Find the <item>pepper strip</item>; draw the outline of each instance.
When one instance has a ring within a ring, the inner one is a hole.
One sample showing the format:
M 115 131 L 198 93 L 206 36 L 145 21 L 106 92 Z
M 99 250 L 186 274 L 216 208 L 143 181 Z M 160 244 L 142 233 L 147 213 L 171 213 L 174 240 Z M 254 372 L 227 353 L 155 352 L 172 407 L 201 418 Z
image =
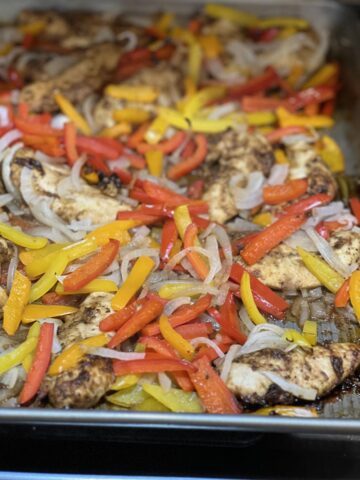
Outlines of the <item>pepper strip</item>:
M 92 132 L 90 127 L 84 117 L 80 114 L 69 100 L 63 95 L 59 92 L 55 92 L 54 97 L 55 101 L 64 115 L 66 115 L 76 126 L 80 131 L 86 135 L 91 135 Z
M 256 305 L 251 289 L 250 282 L 250 278 L 249 273 L 245 271 L 242 277 L 240 287 L 240 293 L 242 301 L 251 320 L 257 325 L 264 323 L 266 323 L 266 319 L 259 311 Z
M 308 186 L 308 181 L 305 179 L 295 179 L 287 182 L 287 183 L 280 185 L 265 186 L 263 189 L 263 193 L 264 203 L 271 205 L 277 205 L 277 204 L 294 200 L 299 197 L 306 193 Z
M 168 372 L 174 372 L 183 371 L 192 372 L 196 370 L 196 366 L 185 360 L 177 360 L 169 358 L 165 358 L 161 359 L 151 359 L 137 360 L 123 361 L 115 360 L 113 363 L 114 374 L 117 376 L 136 373 L 145 373 Z
M 196 146 L 196 150 L 192 155 L 176 164 L 170 167 L 168 171 L 168 177 L 172 180 L 177 180 L 188 174 L 192 171 L 199 167 L 204 161 L 206 157 L 208 149 L 207 139 L 204 134 L 199 134 L 194 137 L 194 139 Z
M 24 309 L 29 300 L 31 285 L 31 283 L 29 279 L 18 271 L 16 271 L 11 289 L 10 294 L 3 308 L 3 328 L 7 334 L 11 336 L 15 334 L 20 324 Z
M 297 251 L 305 265 L 308 270 L 330 291 L 335 294 L 341 287 L 345 279 L 340 275 L 325 262 L 321 259 L 315 255 L 311 253 L 306 251 L 300 247 L 297 247 Z
M 66 315 L 77 312 L 78 308 L 70 306 L 60 305 L 40 305 L 35 304 L 31 305 L 27 305 L 23 311 L 22 316 L 22 323 L 27 324 L 41 319 L 57 317 Z
M 0 222 L 0 234 L 1 236 L 19 246 L 31 249 L 41 249 L 45 247 L 48 243 L 48 239 L 41 237 L 35 237 L 31 236 L 8 225 Z
M 27 339 L 17 347 L 14 349 L 1 355 L 0 356 L 0 375 L 6 372 L 12 368 L 22 363 L 26 356 L 34 351 L 36 347 L 38 339 L 36 337 L 32 337 Z
M 116 257 L 119 250 L 119 242 L 115 240 L 111 240 L 110 242 L 102 247 L 98 253 L 93 256 L 87 261 L 73 272 L 66 276 L 63 282 L 64 291 L 71 291 L 71 292 L 79 290 L 91 281 L 95 279 L 105 271 L 109 267 Z
M 191 343 L 189 342 L 177 332 L 175 330 L 170 323 L 168 317 L 163 314 L 160 319 L 159 324 L 160 331 L 162 335 L 173 348 L 184 358 L 188 360 L 192 360 L 195 350 Z
M 29 302 L 31 303 L 43 296 L 46 293 L 56 284 L 58 276 L 62 275 L 66 268 L 69 261 L 67 256 L 63 251 L 57 254 L 52 263 L 41 278 L 34 284 L 32 285 L 30 293 Z
M 73 292 L 65 291 L 63 285 L 59 283 L 56 285 L 55 292 L 59 295 L 71 295 L 88 294 L 94 292 L 116 292 L 118 289 L 117 284 L 113 281 L 105 279 L 95 279 L 90 282 L 81 289 Z
M 352 304 L 355 314 L 359 322 L 360 322 L 360 270 L 353 272 L 350 278 L 349 291 L 351 304 Z
M 252 242 L 249 242 L 241 252 L 242 257 L 250 266 L 262 259 L 265 255 L 284 240 L 290 236 L 302 226 L 305 222 L 306 218 L 304 215 L 292 216 L 286 216 L 281 218 L 260 232 Z
M 127 305 L 130 300 L 137 292 L 142 286 L 154 267 L 156 263 L 150 257 L 142 256 L 138 258 L 128 276 L 113 298 L 111 305 L 114 310 L 119 310 L 123 308 Z
M 99 325 L 99 329 L 104 332 L 117 330 L 135 314 L 138 303 L 134 302 L 126 307 L 125 307 L 117 312 L 111 314 L 105 318 L 101 320 Z
M 350 285 L 350 280 L 346 279 L 340 288 L 336 293 L 335 298 L 335 306 L 338 308 L 342 308 L 346 307 L 350 297 L 349 287 Z
M 64 127 L 64 136 L 65 150 L 69 165 L 72 166 L 77 160 L 79 156 L 76 147 L 76 138 L 77 134 L 75 124 L 72 122 L 67 122 Z
M 41 326 L 40 333 L 33 362 L 29 371 L 23 388 L 20 394 L 19 401 L 20 404 L 24 404 L 30 401 L 37 393 L 48 368 L 51 358 L 51 354 L 54 332 L 54 323 L 43 323 Z
M 190 263 L 201 280 L 205 280 L 209 272 L 209 268 L 207 264 L 204 260 L 203 257 L 196 252 L 191 251 L 186 254 L 186 256 Z M 187 227 L 185 232 L 184 239 L 184 249 L 194 247 L 197 236 L 198 230 L 196 224 L 190 223 Z
M 170 257 L 171 250 L 172 250 L 178 237 L 178 232 L 175 223 L 173 219 L 167 219 L 164 224 L 162 229 L 161 238 L 160 257 L 162 261 L 168 261 Z

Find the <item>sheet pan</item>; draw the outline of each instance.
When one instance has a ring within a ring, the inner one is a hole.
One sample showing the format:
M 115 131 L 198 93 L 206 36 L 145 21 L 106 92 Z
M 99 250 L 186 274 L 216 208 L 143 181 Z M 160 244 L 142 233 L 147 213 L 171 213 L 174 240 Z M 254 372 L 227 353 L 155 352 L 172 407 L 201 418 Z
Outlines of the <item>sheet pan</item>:
M 316 419 L 303 419 L 280 417 L 265 417 L 250 415 L 217 415 L 128 412 L 116 412 L 96 410 L 16 409 L 8 409 L 0 408 L 0 425 L 33 425 L 50 426 L 61 425 L 65 427 L 105 427 L 113 429 L 135 428 L 158 429 L 206 430 L 219 431 L 252 431 L 321 434 L 360 434 L 360 394 L 349 392 L 342 395 L 340 409 L 331 405 L 324 409 L 324 416 Z M 330 30 L 330 57 L 338 60 L 341 65 L 343 87 L 337 113 L 336 125 L 332 133 L 345 153 L 347 165 L 347 174 L 360 175 L 360 57 L 357 52 L 360 41 L 360 25 L 355 12 L 335 2 L 322 0 L 309 1 L 274 0 L 236 1 L 218 2 L 233 5 L 263 16 L 287 15 L 304 17 L 319 27 Z M 202 0 L 169 0 L 165 2 L 140 0 L 136 2 L 105 0 L 101 2 L 90 0 L 46 0 L 13 0 L 1 5 L 0 20 L 11 20 L 22 8 L 31 8 L 88 9 L 123 12 L 129 12 L 135 16 L 162 10 L 172 10 L 181 15 L 186 15 L 200 8 L 206 2 Z M 354 325 L 341 341 L 351 340 L 358 335 L 358 326 Z M 339 332 L 331 331 L 329 340 L 339 341 Z M 348 418 L 329 418 L 341 415 Z

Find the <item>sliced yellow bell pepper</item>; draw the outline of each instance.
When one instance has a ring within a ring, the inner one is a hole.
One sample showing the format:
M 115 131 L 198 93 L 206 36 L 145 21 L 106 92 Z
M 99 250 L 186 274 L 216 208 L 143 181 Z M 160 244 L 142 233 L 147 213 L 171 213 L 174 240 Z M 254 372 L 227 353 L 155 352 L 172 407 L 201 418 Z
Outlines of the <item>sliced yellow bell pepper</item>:
M 317 343 L 317 322 L 309 320 L 304 321 L 303 331 L 303 335 L 309 342 L 314 347 Z
M 360 270 L 356 270 L 358 271 L 353 272 L 350 278 L 349 292 L 350 296 L 350 301 L 353 307 L 356 316 L 359 322 L 360 320 Z
M 191 130 L 195 132 L 212 133 L 219 133 L 224 131 L 230 128 L 234 125 L 234 121 L 232 118 L 226 117 L 216 120 L 212 120 L 201 118 L 195 117 L 188 119 L 181 113 L 173 109 L 162 107 L 161 106 L 158 110 L 159 115 L 161 116 L 172 126 L 182 130 Z
M 252 413 L 258 415 L 277 415 L 293 417 L 319 417 L 315 408 L 307 407 L 292 406 L 282 405 L 275 405 L 277 406 L 267 407 L 261 408 Z
M 82 177 L 90 184 L 95 185 L 99 183 L 99 176 L 97 172 L 93 171 L 93 172 L 86 173 L 82 173 Z
M 209 16 L 215 18 L 225 19 L 244 27 L 249 27 L 254 26 L 258 24 L 259 20 L 255 15 L 222 5 L 214 4 L 207 4 L 204 8 L 204 13 Z
M 86 285 L 80 290 L 74 291 L 64 291 L 63 285 L 59 283 L 56 285 L 55 292 L 60 295 L 71 295 L 88 294 L 94 292 L 116 292 L 118 289 L 117 285 L 114 281 L 105 279 L 98 278 L 98 279 L 93 280 Z
M 187 74 L 193 81 L 195 85 L 198 85 L 200 77 L 202 62 L 202 48 L 198 42 L 194 42 L 189 45 L 188 54 L 188 59 Z
M 288 111 L 283 107 L 279 107 L 276 111 L 279 122 L 281 128 L 284 128 L 292 126 L 300 126 L 314 128 L 329 128 L 334 125 L 334 121 L 331 117 L 324 115 L 316 115 L 310 116 L 293 114 Z
M 209 59 L 217 58 L 221 53 L 223 51 L 223 47 L 220 42 L 217 36 L 213 35 L 202 35 L 198 37 L 198 40 L 200 44 L 203 49 L 205 57 Z
M 170 252 L 169 257 L 170 259 L 175 255 L 180 252 L 180 251 L 182 247 L 182 243 L 180 239 L 177 239 L 173 247 Z
M 51 253 L 43 257 L 36 258 L 30 263 L 25 267 L 26 274 L 31 277 L 36 277 L 40 275 L 46 271 L 51 265 L 59 253 L 62 252 L 67 256 L 69 263 L 74 260 L 80 258 L 89 254 L 95 251 L 98 247 L 97 243 L 92 239 L 86 239 L 81 241 L 74 243 L 66 245 L 59 251 L 58 249 Z
M 189 100 L 184 104 L 183 112 L 185 117 L 190 118 L 208 104 L 213 101 L 222 98 L 226 92 L 226 88 L 222 86 L 214 86 L 212 87 L 207 87 L 203 89 L 191 96 Z
M 49 369 L 48 374 L 52 376 L 57 375 L 72 368 L 76 366 L 79 361 L 83 358 L 87 351 L 87 349 L 98 347 L 102 347 L 107 344 L 109 338 L 104 334 L 100 334 L 95 336 L 82 340 L 68 347 L 59 354 L 55 359 L 51 365 Z
M 31 249 L 42 249 L 47 245 L 48 241 L 46 238 L 40 237 L 34 237 L 27 234 L 23 232 L 4 223 L 0 223 L 0 236 L 1 236 L 19 246 Z
M 322 136 L 318 150 L 321 157 L 328 166 L 333 173 L 339 173 L 345 171 L 345 163 L 344 156 L 339 146 L 334 139 L 328 136 Z
M 259 20 L 257 24 L 257 27 L 264 29 L 276 27 L 285 28 L 294 28 L 297 30 L 301 30 L 309 28 L 309 22 L 305 19 L 293 17 L 270 17 L 265 19 Z
M 148 394 L 144 391 L 142 385 L 135 385 L 135 386 L 115 393 L 106 397 L 106 400 L 111 403 L 124 408 L 130 408 L 142 403 L 148 398 Z
M 256 306 L 251 288 L 250 281 L 250 275 L 245 270 L 241 279 L 240 287 L 240 291 L 241 299 L 248 314 L 250 318 L 255 324 L 259 324 L 266 323 L 266 319 L 260 312 Z
M 3 308 L 3 328 L 8 335 L 14 335 L 19 327 L 24 309 L 28 302 L 30 295 L 31 283 L 29 279 L 18 271 L 16 270 L 9 296 Z
M 43 318 L 50 318 L 62 316 L 74 313 L 79 309 L 71 306 L 63 305 L 41 305 L 33 304 L 26 306 L 22 314 L 22 323 L 27 324 Z
M 122 135 L 126 135 L 130 133 L 131 133 L 132 129 L 130 124 L 126 122 L 121 122 L 111 127 L 105 128 L 104 129 L 100 131 L 98 135 L 101 137 L 110 138 L 116 138 Z
M 27 335 L 27 339 L 34 338 L 38 339 L 38 338 L 40 334 L 40 329 L 41 327 L 39 322 L 35 322 L 30 328 L 28 333 Z M 22 365 L 27 373 L 30 369 L 35 353 L 35 348 L 34 351 L 30 353 L 26 356 L 22 362 Z
M 38 20 L 27 24 L 21 25 L 18 27 L 21 32 L 26 35 L 27 34 L 34 36 L 39 35 L 46 28 L 46 24 L 43 20 Z
M 29 302 L 31 303 L 37 300 L 50 290 L 57 282 L 57 277 L 63 274 L 67 266 L 69 261 L 67 256 L 65 252 L 62 251 L 58 253 L 46 271 L 38 281 L 32 285 L 30 293 Z
M 306 251 L 300 247 L 297 247 L 297 251 L 308 270 L 320 281 L 320 283 L 330 290 L 330 291 L 335 294 L 342 285 L 345 279 L 333 269 L 324 261 L 314 254 Z
M 127 374 L 129 375 L 125 375 L 117 377 L 115 382 L 110 388 L 110 390 L 123 390 L 133 386 L 137 384 L 140 377 L 139 375 L 131 374 Z
M 105 89 L 105 94 L 114 98 L 130 101 L 144 103 L 153 103 L 158 97 L 159 93 L 154 87 L 145 85 L 139 85 L 135 86 L 131 85 L 108 85 Z
M 184 239 L 185 233 L 187 228 L 192 222 L 188 207 L 187 205 L 182 205 L 178 207 L 177 207 L 174 212 L 174 220 L 179 234 L 182 240 Z
M 130 236 L 128 232 L 129 229 L 134 228 L 137 224 L 137 222 L 132 220 L 116 220 L 116 221 L 109 223 L 94 230 L 86 235 L 86 238 L 93 240 L 100 246 L 104 245 L 109 242 L 110 239 L 114 239 L 119 241 L 122 246 L 130 241 Z
M 70 241 L 69 243 L 57 243 L 49 244 L 42 248 L 38 250 L 32 250 L 19 252 L 19 256 L 20 260 L 25 266 L 29 264 L 36 259 L 45 257 L 49 254 L 58 251 L 67 246 L 70 245 Z
M 252 220 L 255 224 L 265 227 L 271 224 L 273 220 L 273 217 L 271 213 L 269 212 L 263 212 L 265 213 L 260 213 L 255 216 Z
M 275 149 L 274 154 L 275 158 L 275 162 L 278 164 L 288 164 L 289 162 L 289 161 L 284 151 L 283 150 L 278 148 L 279 149 Z
M 146 121 L 150 118 L 150 112 L 141 109 L 133 108 L 126 108 L 114 111 L 113 116 L 114 120 L 118 122 L 126 122 L 132 124 L 138 124 L 142 123 Z
M 26 356 L 35 350 L 37 344 L 38 338 L 32 337 L 27 339 L 17 347 L 8 352 L 4 353 L 0 356 L 0 375 L 1 375 L 12 368 L 22 363 Z
M 160 318 L 159 323 L 160 331 L 164 338 L 182 357 L 190 361 L 192 360 L 195 353 L 195 349 L 192 344 L 179 334 L 171 325 L 169 321 L 167 316 L 163 315 Z
M 311 345 L 307 338 L 299 332 L 297 330 L 289 328 L 284 330 L 283 338 L 290 342 L 296 343 L 298 345 L 302 347 L 306 347 L 310 349 Z
M 304 74 L 304 66 L 300 63 L 295 65 L 294 65 L 290 72 L 290 73 L 286 80 L 290 86 L 294 88 L 297 87 L 299 83 L 301 78 Z
M 326 83 L 339 73 L 339 67 L 338 63 L 332 62 L 334 63 L 328 63 L 321 67 L 303 86 L 304 90 L 305 89 L 318 86 Z
M 54 98 L 61 111 L 71 120 L 80 131 L 86 135 L 91 135 L 92 131 L 85 118 L 81 115 L 70 101 L 63 95 L 59 92 L 54 93 Z
M 168 299 L 172 299 L 184 296 L 182 293 L 186 291 L 186 296 L 198 296 L 200 293 L 194 293 L 192 294 L 187 291 L 195 286 L 192 282 L 186 283 L 170 282 L 160 287 L 158 293 L 161 298 Z
M 152 412 L 156 411 L 163 412 L 169 412 L 170 410 L 163 405 L 163 404 L 159 402 L 154 398 L 150 397 L 146 399 L 140 404 L 136 405 L 133 409 L 137 411 L 148 411 Z
M 170 35 L 175 39 L 183 42 L 189 45 L 196 43 L 197 43 L 197 39 L 196 38 L 189 30 L 178 27 L 176 27 L 171 30 Z
M 128 276 L 115 295 L 112 300 L 112 308 L 115 310 L 119 310 L 125 307 L 131 299 L 143 285 L 145 281 L 150 274 L 155 265 L 154 259 L 146 256 L 140 256 L 137 260 L 133 266 Z
M 153 120 L 146 132 L 144 137 L 147 143 L 154 145 L 155 144 L 159 143 L 159 142 L 163 137 L 168 127 L 168 123 L 165 121 L 163 117 L 158 116 L 158 117 Z
M 168 392 L 164 392 L 161 386 L 150 384 L 144 384 L 143 389 L 146 393 L 150 395 L 173 412 L 198 413 L 204 412 L 202 406 L 196 393 L 192 392 L 186 392 L 182 390 L 174 388 L 171 388 Z
M 272 112 L 268 111 L 260 111 L 258 112 L 254 112 L 245 114 L 245 118 L 247 123 L 251 126 L 259 126 L 257 127 L 263 126 L 270 125 L 275 123 L 277 119 L 276 115 Z
M 163 153 L 159 150 L 153 150 L 146 152 L 145 156 L 148 168 L 149 171 L 151 175 L 158 177 L 160 177 L 162 173 L 163 169 L 163 157 L 164 157 Z

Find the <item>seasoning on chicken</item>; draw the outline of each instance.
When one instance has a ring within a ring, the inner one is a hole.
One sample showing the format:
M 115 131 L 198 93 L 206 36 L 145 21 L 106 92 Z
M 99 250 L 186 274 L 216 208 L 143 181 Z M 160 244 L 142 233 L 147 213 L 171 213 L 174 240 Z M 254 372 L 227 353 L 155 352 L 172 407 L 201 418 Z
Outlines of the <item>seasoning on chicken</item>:
M 243 401 L 249 404 L 271 405 L 280 404 L 292 404 L 295 399 L 316 400 L 307 396 L 306 389 L 314 389 L 316 398 L 323 397 L 348 377 L 352 375 L 360 365 L 360 346 L 352 343 L 335 343 L 328 346 L 316 346 L 312 349 L 306 350 L 299 348 L 286 352 L 280 350 L 268 348 L 242 356 L 233 362 L 227 381 L 227 385 L 232 392 Z M 295 394 L 296 389 L 291 389 L 292 393 L 283 389 L 270 378 L 272 373 L 287 382 L 300 387 L 299 392 Z M 268 377 L 265 372 L 269 372 Z M 300 389 L 304 389 L 302 393 Z

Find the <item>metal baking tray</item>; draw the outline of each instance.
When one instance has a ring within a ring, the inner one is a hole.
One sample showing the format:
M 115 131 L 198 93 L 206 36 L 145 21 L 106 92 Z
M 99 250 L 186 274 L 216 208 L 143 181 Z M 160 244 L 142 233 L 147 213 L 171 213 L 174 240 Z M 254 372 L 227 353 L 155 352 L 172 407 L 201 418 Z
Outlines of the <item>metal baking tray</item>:
M 119 432 L 133 432 L 135 436 L 141 431 L 150 430 L 157 431 L 154 437 L 166 429 L 181 431 L 191 439 L 191 432 L 205 435 L 209 431 L 228 433 L 230 437 L 236 432 L 241 435 L 245 432 L 269 432 L 304 433 L 313 435 L 336 434 L 360 434 L 360 396 L 359 407 L 348 409 L 348 418 L 319 418 L 313 419 L 277 417 L 266 417 L 251 415 L 219 415 L 156 413 L 90 410 L 28 409 L 10 409 L 0 408 L 0 427 L 5 430 L 11 426 L 40 429 L 62 426 L 61 430 L 76 429 L 85 431 L 96 427 L 98 431 Z M 329 0 L 302 1 L 276 0 L 220 1 L 216 2 L 238 7 L 262 16 L 275 16 L 284 15 L 304 17 L 312 23 L 330 31 L 330 57 L 338 60 L 341 65 L 343 87 L 337 113 L 336 125 L 332 133 L 341 146 L 346 156 L 348 174 L 360 174 L 360 68 L 360 57 L 357 52 L 360 41 L 360 25 L 355 11 Z M 207 2 L 203 0 L 169 0 L 165 2 L 140 0 L 136 2 L 108 0 L 100 2 L 92 0 L 46 0 L 13 0 L 1 4 L 0 20 L 12 19 L 22 8 L 88 9 L 146 14 L 166 9 L 185 15 L 195 11 Z M 350 405 L 354 398 L 350 395 L 346 400 Z M 330 408 L 327 416 L 332 417 L 333 413 Z

